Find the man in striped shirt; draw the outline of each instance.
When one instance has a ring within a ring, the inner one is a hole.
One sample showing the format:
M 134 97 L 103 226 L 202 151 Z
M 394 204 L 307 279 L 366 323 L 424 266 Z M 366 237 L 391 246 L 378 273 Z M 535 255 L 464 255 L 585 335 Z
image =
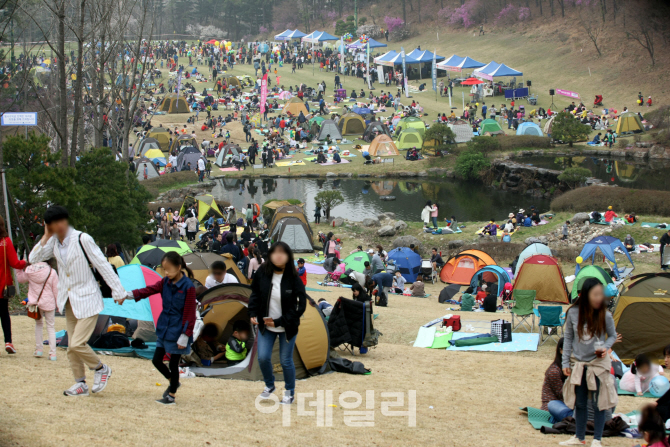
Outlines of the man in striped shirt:
M 92 392 L 97 394 L 105 388 L 112 372 L 109 366 L 102 363 L 88 344 L 98 321 L 98 314 L 105 308 L 99 285 L 92 272 L 92 267 L 98 271 L 112 291 L 112 299 L 123 300 L 127 294 L 118 277 L 105 257 L 90 235 L 78 231 L 69 226 L 68 210 L 60 206 L 51 206 L 44 214 L 45 232 L 39 243 L 35 245 L 30 255 L 31 264 L 55 258 L 58 266 L 59 283 L 57 303 L 60 314 L 65 313 L 68 339 L 68 357 L 75 379 L 75 384 L 63 393 L 67 396 L 89 396 L 89 389 L 86 383 L 85 367 L 95 371 Z

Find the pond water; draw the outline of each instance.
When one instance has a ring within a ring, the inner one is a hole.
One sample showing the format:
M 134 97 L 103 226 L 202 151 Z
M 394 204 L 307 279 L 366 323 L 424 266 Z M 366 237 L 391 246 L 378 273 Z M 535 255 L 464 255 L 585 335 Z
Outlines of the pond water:
M 346 179 L 219 179 L 211 194 L 218 200 L 226 200 L 239 209 L 249 203 L 263 203 L 270 199 L 286 199 L 293 198 L 303 201 L 308 216 L 312 216 L 315 207 L 313 198 L 319 191 L 335 189 L 340 190 L 346 201 L 334 209 L 330 215 L 345 218 L 352 221 L 360 221 L 369 217 L 375 217 L 384 212 L 394 212 L 399 219 L 418 222 L 423 207 L 428 200 L 439 204 L 439 215 L 440 221 L 453 215 L 459 221 L 480 221 L 492 219 L 503 220 L 511 212 L 520 208 L 529 209 L 532 204 L 541 210 L 548 210 L 550 201 L 492 189 L 477 183 L 469 183 L 454 181 L 420 181 L 416 179 L 412 181 L 397 180 L 373 181 Z M 380 196 L 395 196 L 397 200 L 389 201 L 381 200 Z
M 571 167 L 583 167 L 589 169 L 594 177 L 608 184 L 637 189 L 670 190 L 670 161 L 635 161 L 627 159 L 609 159 L 604 157 L 588 156 L 568 156 L 562 157 L 544 156 L 516 157 L 517 162 L 548 169 L 561 170 Z

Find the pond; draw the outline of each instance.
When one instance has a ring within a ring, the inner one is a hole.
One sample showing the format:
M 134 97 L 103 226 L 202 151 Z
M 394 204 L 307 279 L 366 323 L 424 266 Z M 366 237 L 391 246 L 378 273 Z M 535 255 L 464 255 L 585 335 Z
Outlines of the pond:
M 560 170 L 570 167 L 583 167 L 589 169 L 594 177 L 608 184 L 637 189 L 670 190 L 670 161 L 636 161 L 628 159 L 617 159 L 594 156 L 562 156 L 558 157 L 548 156 L 515 157 L 516 162 L 549 169 Z
M 550 201 L 488 188 L 478 183 L 469 183 L 456 181 L 402 180 L 368 181 L 355 179 L 234 179 L 218 179 L 211 194 L 218 200 L 226 200 L 239 209 L 249 203 L 263 203 L 270 199 L 285 199 L 294 198 L 304 202 L 307 215 L 312 217 L 315 206 L 314 197 L 319 191 L 336 189 L 342 192 L 345 202 L 334 209 L 331 215 L 345 218 L 352 221 L 361 221 L 366 218 L 375 217 L 384 212 L 394 212 L 398 219 L 416 222 L 420 221 L 420 214 L 423 207 L 428 200 L 439 204 L 439 215 L 440 221 L 453 215 L 459 221 L 482 221 L 492 219 L 501 220 L 506 219 L 508 214 L 521 208 L 529 209 L 532 204 L 542 211 L 549 210 Z M 394 201 L 381 200 L 380 196 L 396 196 Z

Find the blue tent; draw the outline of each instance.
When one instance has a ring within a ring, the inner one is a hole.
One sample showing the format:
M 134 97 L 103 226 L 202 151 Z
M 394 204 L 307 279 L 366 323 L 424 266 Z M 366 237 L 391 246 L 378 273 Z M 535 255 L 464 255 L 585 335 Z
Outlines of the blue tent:
M 538 136 L 542 137 L 544 135 L 541 129 L 538 124 L 530 122 L 524 122 L 519 124 L 516 135 L 527 135 Z
M 591 261 L 591 265 L 595 263 L 596 250 L 599 248 L 607 260 L 612 263 L 614 268 L 612 269 L 616 277 L 619 278 L 621 273 L 617 265 L 614 252 L 615 248 L 619 248 L 622 253 L 624 253 L 634 268 L 634 264 L 627 250 L 621 241 L 615 237 L 607 236 L 599 236 L 586 243 L 579 256 L 582 257 L 585 263 L 590 257 Z M 579 272 L 580 268 L 580 264 L 577 264 L 575 274 Z
M 498 286 L 497 295 L 500 296 L 504 289 L 504 285 L 509 282 L 511 283 L 511 280 L 507 272 L 501 267 L 497 265 L 490 265 L 481 269 L 474 274 L 471 280 L 470 286 L 474 289 L 479 286 L 479 283 L 485 273 L 494 274 L 497 278 L 497 282 Z M 485 281 L 488 282 L 493 282 L 491 281 Z
M 298 30 L 293 30 L 287 29 L 287 30 L 277 35 L 275 35 L 274 39 L 277 40 L 290 40 L 294 38 L 301 38 L 307 35 Z
M 461 72 L 464 70 L 475 69 L 480 68 L 486 65 L 469 57 L 462 58 L 456 55 L 454 55 L 445 61 L 438 64 L 436 68 L 452 71 Z
M 288 29 L 283 32 L 279 34 L 274 36 L 274 39 L 277 40 L 288 40 L 287 37 L 292 31 L 289 29 Z
M 370 109 L 366 107 L 356 107 L 352 109 L 353 113 L 355 113 L 361 115 L 366 115 L 372 113 Z
M 551 249 L 547 245 L 540 243 L 532 243 L 525 248 L 520 254 L 514 267 L 513 272 L 514 276 L 518 272 L 526 259 L 534 255 L 539 254 L 544 254 L 549 256 L 553 256 Z
M 375 40 L 371 38 L 369 38 L 368 43 L 362 43 L 361 44 L 360 39 L 355 42 L 346 45 L 346 48 L 355 49 L 362 49 L 366 48 L 368 44 L 371 49 L 374 48 L 387 47 L 387 44 L 382 43 Z
M 415 282 L 419 273 L 421 272 L 421 267 L 422 261 L 421 256 L 408 247 L 399 247 L 392 250 L 388 253 L 388 260 L 394 260 L 397 269 L 406 280 L 411 283 Z
M 433 53 L 425 50 L 421 50 L 417 48 L 408 54 L 407 56 L 412 58 L 421 62 L 433 62 Z M 437 55 L 436 57 L 436 61 L 441 61 L 445 59 L 445 57 Z
M 335 37 L 324 31 L 319 31 L 317 30 L 306 36 L 302 37 L 302 41 L 305 42 L 316 43 L 326 41 L 332 41 L 339 40 L 339 38 Z
M 520 76 L 523 76 L 523 73 L 513 69 L 509 67 L 504 64 L 499 64 L 493 61 L 485 66 L 477 70 L 473 74 L 476 76 L 491 80 L 495 77 Z
M 402 54 L 392 50 L 387 53 L 379 57 L 374 60 L 378 65 L 391 66 L 398 65 L 402 65 Z M 406 64 L 417 64 L 422 62 L 413 58 L 406 54 L 405 57 Z

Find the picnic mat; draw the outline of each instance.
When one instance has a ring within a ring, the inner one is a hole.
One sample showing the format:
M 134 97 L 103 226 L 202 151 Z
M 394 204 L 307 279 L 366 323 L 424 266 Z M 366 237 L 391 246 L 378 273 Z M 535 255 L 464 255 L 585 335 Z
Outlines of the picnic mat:
M 303 160 L 299 160 L 295 161 L 285 161 L 277 162 L 274 164 L 278 167 L 302 166 L 306 165 Z
M 647 398 L 658 399 L 651 394 L 651 393 L 647 392 L 642 395 L 644 396 L 639 396 L 634 392 L 623 390 L 620 388 L 619 384 L 619 380 L 617 380 L 617 394 L 619 395 L 623 395 L 637 397 L 645 397 Z
M 451 351 L 478 351 L 503 352 L 537 351 L 539 340 L 539 334 L 535 333 L 512 333 L 512 342 L 504 343 L 492 343 L 481 345 L 462 347 L 459 348 L 454 346 L 447 348 Z M 452 339 L 457 340 L 460 338 L 476 335 L 476 333 L 455 333 Z
M 306 291 L 317 292 L 328 292 L 328 290 L 314 288 L 306 287 L 305 288 Z
M 320 163 L 321 166 L 327 166 L 343 164 L 349 163 L 351 162 L 345 159 L 342 159 L 340 163 L 337 163 L 333 161 L 329 161 L 326 163 Z
M 238 171 L 240 170 L 234 167 L 230 167 L 228 168 L 219 168 L 220 171 L 228 172 L 233 171 Z
M 327 272 L 321 265 L 317 265 L 308 263 L 305 263 L 306 272 L 309 274 L 314 274 L 323 275 L 327 274 Z
M 353 286 L 351 285 L 344 284 L 333 282 L 327 282 L 329 283 L 323 282 L 317 282 L 318 285 L 328 287 L 337 287 L 350 288 Z
M 554 425 L 550 422 L 551 414 L 547 411 L 543 410 L 532 407 L 520 407 L 521 411 L 527 412 L 528 421 L 532 426 L 535 430 L 540 430 L 544 426 L 551 427 Z
M 413 347 L 428 348 L 432 347 L 434 340 L 437 327 L 432 326 L 427 328 L 425 327 L 420 327 L 416 340 L 414 342 Z
M 660 223 L 642 222 L 641 222 L 640 226 L 644 227 L 659 228 Z

